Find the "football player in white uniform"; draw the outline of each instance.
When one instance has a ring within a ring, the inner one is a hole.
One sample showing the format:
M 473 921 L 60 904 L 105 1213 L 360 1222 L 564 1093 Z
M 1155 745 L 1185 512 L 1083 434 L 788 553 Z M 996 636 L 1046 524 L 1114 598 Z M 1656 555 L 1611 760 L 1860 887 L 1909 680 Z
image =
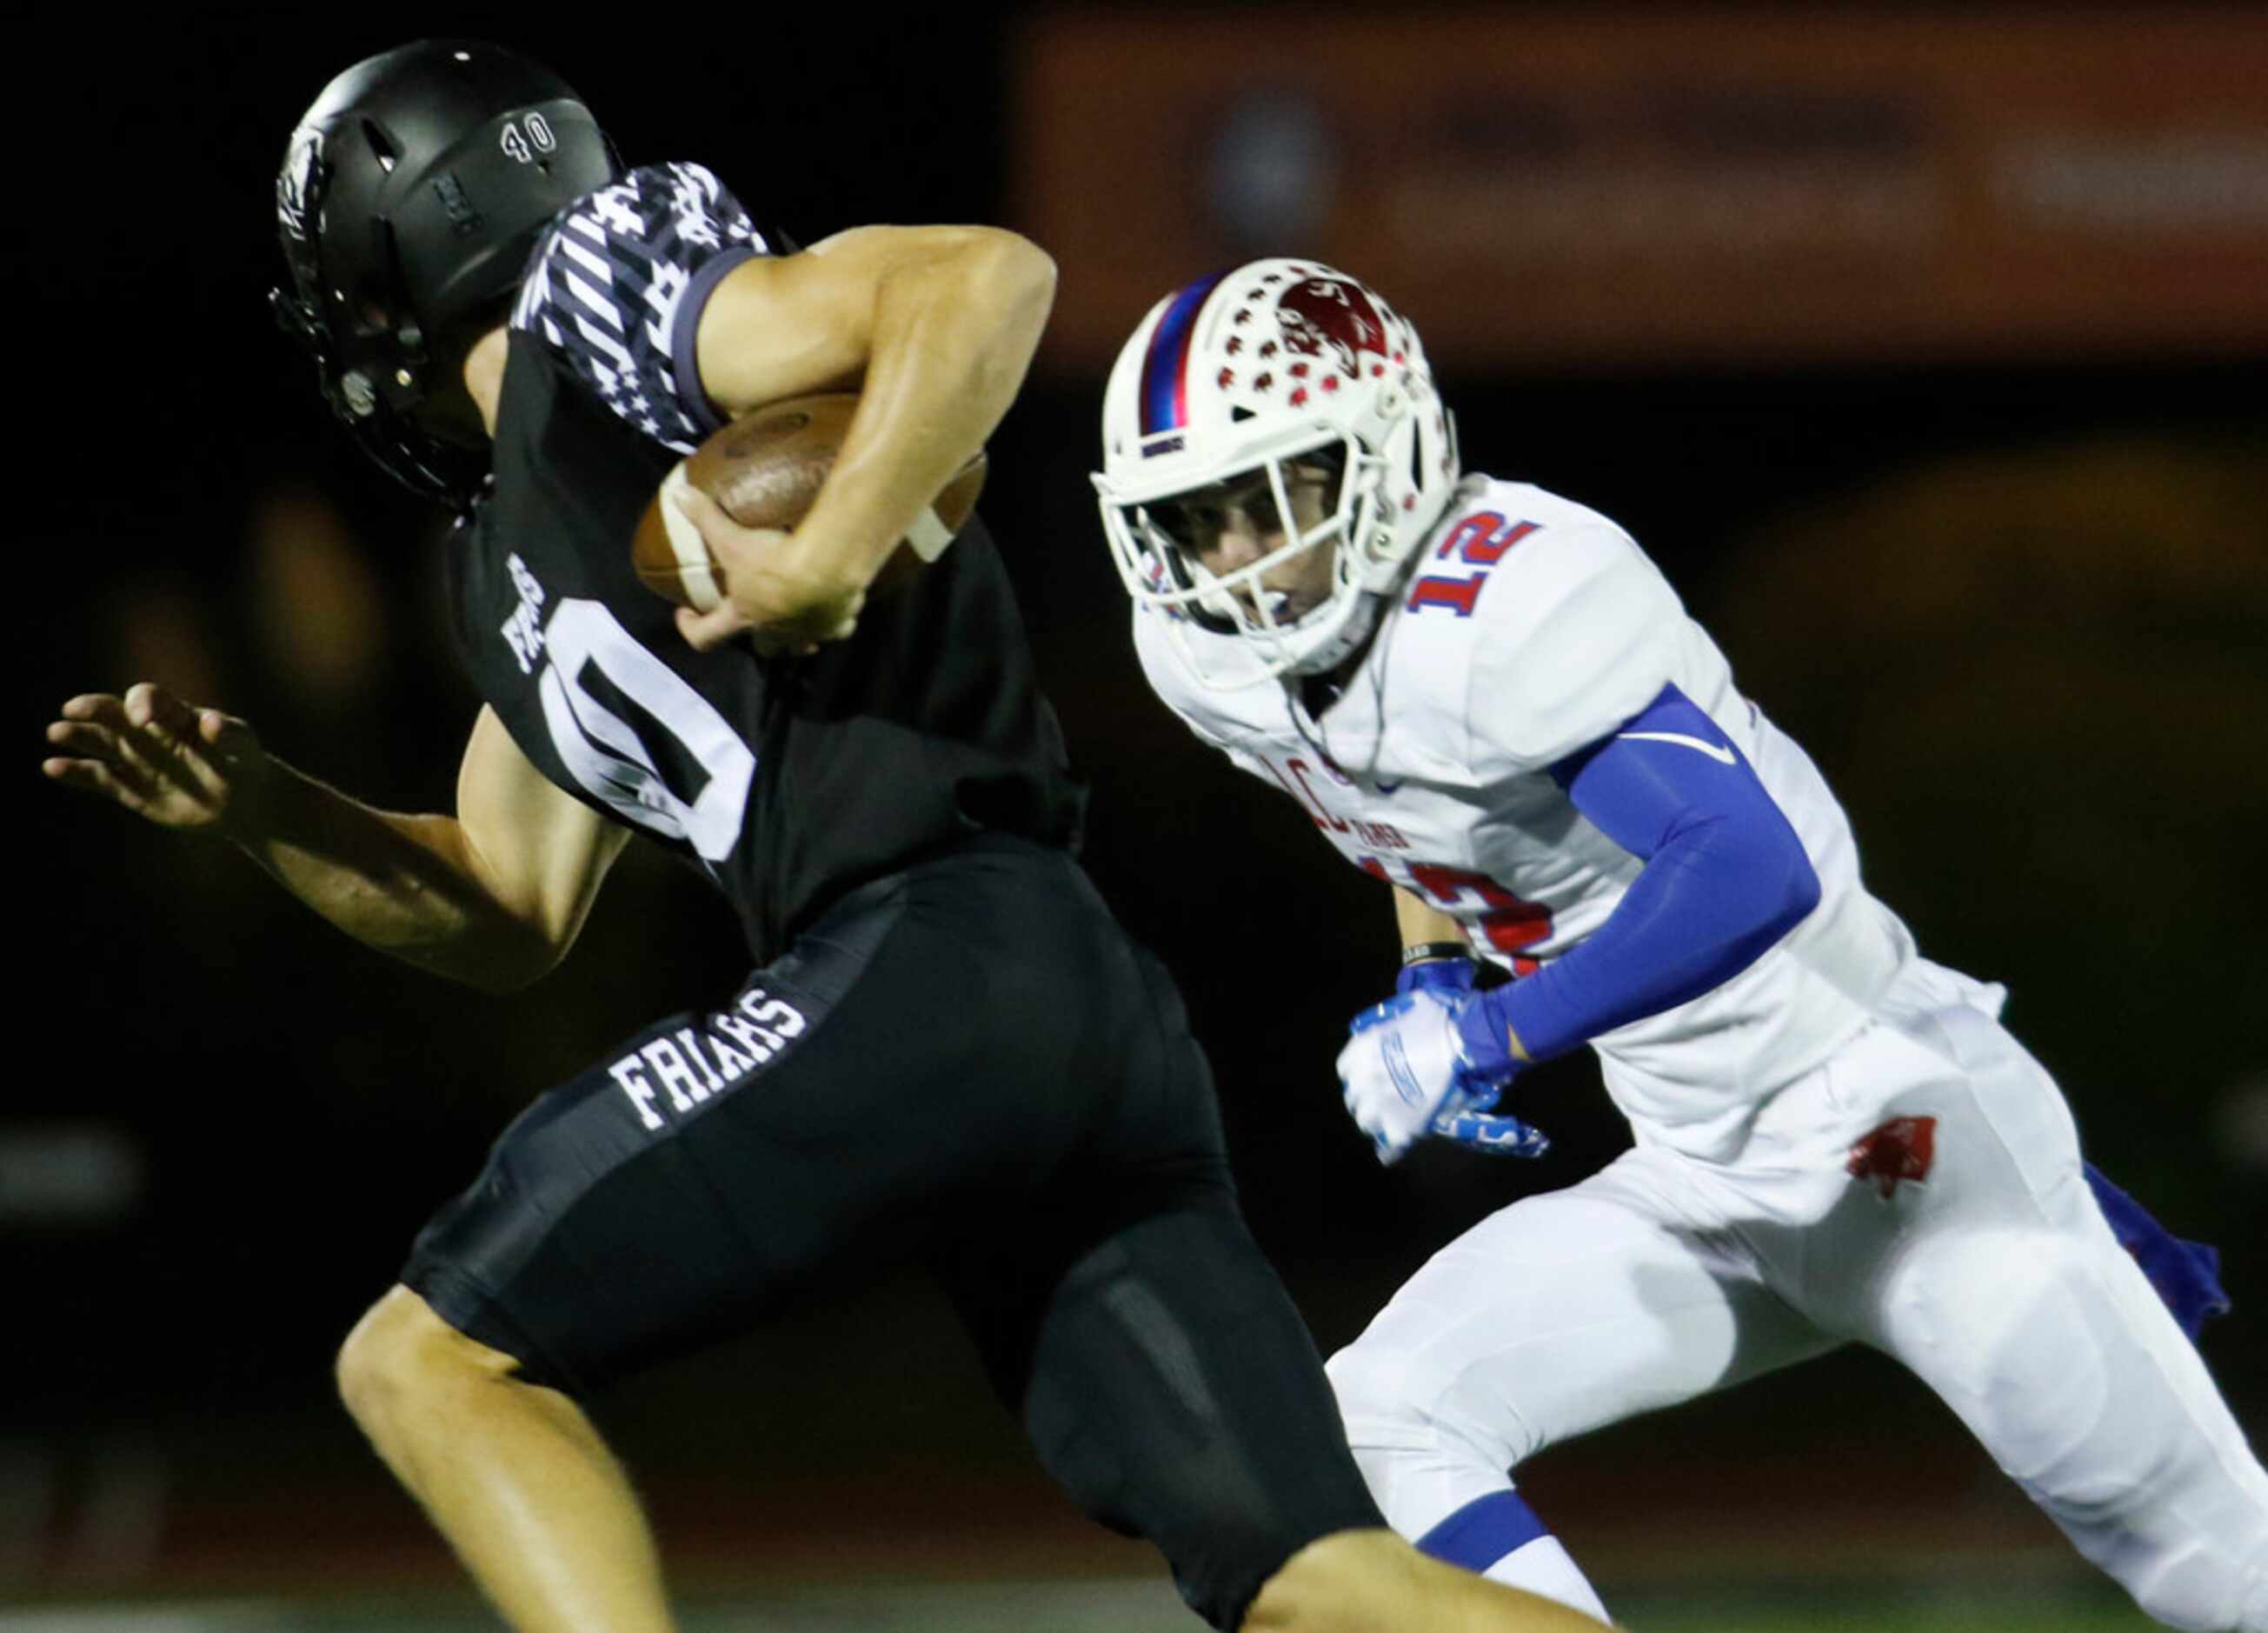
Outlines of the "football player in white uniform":
M 1526 1066 L 1590 1045 L 1636 1147 L 1583 1183 L 1506 1207 L 1440 1252 L 1329 1368 L 1357 1455 L 1390 1522 L 1437 1555 L 1601 1614 L 1594 1593 L 1513 1490 L 1508 1471 L 1545 1445 L 1856 1341 L 1887 1351 L 1928 1382 L 2080 1549 L 2169 1626 L 2268 1633 L 2268 1481 L 2186 1334 L 2220 1298 L 2210 1251 L 2175 1241 L 2081 1162 L 2073 1121 L 2053 1081 L 1998 1021 L 2003 992 L 1920 957 L 1904 925 L 1863 887 L 1847 818 L 1807 755 L 1737 691 L 1724 657 L 1638 547 L 1606 517 L 1535 486 L 1460 471 L 1453 431 L 1411 327 L 1359 281 L 1313 262 L 1269 259 L 1184 287 L 1155 306 L 1121 354 L 1108 388 L 1099 496 L 1150 683 L 1200 736 L 1292 794 L 1347 859 L 1391 885 L 1406 957 L 1398 994 L 1357 1019 L 1339 1063 L 1348 1109 L 1388 1163 L 1429 1135 L 1520 1154 L 1543 1141 L 1494 1099 Z

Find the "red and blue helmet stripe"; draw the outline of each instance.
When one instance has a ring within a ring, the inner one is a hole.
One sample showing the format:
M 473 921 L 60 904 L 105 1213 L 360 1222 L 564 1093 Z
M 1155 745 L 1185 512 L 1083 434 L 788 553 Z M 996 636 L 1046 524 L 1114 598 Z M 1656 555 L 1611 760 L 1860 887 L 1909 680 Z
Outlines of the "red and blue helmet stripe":
M 1189 284 L 1172 296 L 1151 338 L 1144 363 L 1139 395 L 1141 435 L 1145 436 L 1184 426 L 1187 420 L 1187 366 L 1197 315 L 1207 298 L 1227 274 L 1223 271 Z

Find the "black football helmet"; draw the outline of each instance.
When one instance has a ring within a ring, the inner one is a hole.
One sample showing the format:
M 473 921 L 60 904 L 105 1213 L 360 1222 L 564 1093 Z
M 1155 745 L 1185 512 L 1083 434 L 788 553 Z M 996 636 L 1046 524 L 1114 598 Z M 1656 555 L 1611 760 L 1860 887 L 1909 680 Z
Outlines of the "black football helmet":
M 489 454 L 475 426 L 461 413 L 436 412 L 474 342 L 504 319 L 536 237 L 558 211 L 622 174 L 614 148 L 573 91 L 549 70 L 492 44 L 426 40 L 370 58 L 342 72 L 326 87 L 293 132 L 276 187 L 278 227 L 291 281 L 269 298 L 279 324 L 315 358 L 326 401 L 380 466 L 417 491 L 465 513 L 488 470 Z

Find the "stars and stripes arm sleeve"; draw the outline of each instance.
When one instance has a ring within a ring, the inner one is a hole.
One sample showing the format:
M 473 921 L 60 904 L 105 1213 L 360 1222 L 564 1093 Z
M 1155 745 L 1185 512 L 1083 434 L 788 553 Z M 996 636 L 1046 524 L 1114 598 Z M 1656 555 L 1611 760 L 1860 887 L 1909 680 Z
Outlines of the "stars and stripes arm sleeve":
M 688 453 L 723 421 L 701 384 L 694 350 L 700 316 L 710 293 L 731 270 L 755 255 L 779 252 L 711 173 L 696 164 L 670 163 L 637 169 L 562 212 L 539 240 L 523 278 L 512 327 L 533 334 L 562 359 L 606 407 L 633 427 L 680 453 Z
M 1672 685 L 1611 735 L 1561 760 L 1551 771 L 1578 811 L 1645 865 L 1602 927 L 1563 957 L 1492 993 L 1467 1016 L 1474 1043 L 1500 1053 L 1515 1038 L 1514 1056 L 1537 1061 L 1566 1053 L 1603 1032 L 1698 997 L 1746 969 L 1808 915 L 1820 901 L 1821 885 L 1800 837 L 1737 748 L 1707 714 Z

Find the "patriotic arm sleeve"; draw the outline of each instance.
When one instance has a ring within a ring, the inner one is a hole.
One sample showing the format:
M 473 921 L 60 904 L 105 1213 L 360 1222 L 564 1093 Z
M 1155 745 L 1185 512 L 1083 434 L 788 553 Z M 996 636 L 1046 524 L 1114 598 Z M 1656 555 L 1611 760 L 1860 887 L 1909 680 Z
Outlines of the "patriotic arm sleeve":
M 778 252 L 712 174 L 698 165 L 674 163 L 640 168 L 578 202 L 555 220 L 539 240 L 525 273 L 512 326 L 541 337 L 612 413 L 679 453 L 688 453 L 723 421 L 701 384 L 695 352 L 700 315 L 709 296 L 727 272 L 755 255 Z

